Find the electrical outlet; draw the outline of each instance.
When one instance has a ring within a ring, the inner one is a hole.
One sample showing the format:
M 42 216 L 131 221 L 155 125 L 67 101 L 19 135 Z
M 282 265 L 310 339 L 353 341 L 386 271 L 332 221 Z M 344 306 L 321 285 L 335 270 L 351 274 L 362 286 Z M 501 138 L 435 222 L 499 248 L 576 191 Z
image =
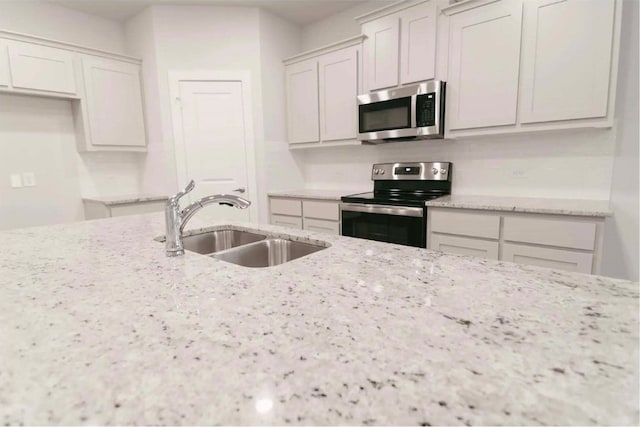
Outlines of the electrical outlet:
M 20 188 L 23 186 L 22 181 L 22 176 L 19 174 L 11 174 L 10 177 L 11 187 L 14 188 Z
M 26 187 L 31 187 L 36 186 L 35 174 L 32 172 L 26 172 L 22 174 L 22 178 L 23 186 Z

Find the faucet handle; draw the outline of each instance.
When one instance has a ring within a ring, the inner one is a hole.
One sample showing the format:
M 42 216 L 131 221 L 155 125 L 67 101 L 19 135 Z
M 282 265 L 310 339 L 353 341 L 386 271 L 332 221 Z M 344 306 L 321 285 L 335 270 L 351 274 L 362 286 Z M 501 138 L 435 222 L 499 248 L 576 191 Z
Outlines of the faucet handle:
M 195 183 L 193 179 L 187 184 L 187 185 L 184 190 L 179 192 L 170 198 L 170 202 L 175 203 L 177 203 L 179 199 L 193 190 L 195 186 Z

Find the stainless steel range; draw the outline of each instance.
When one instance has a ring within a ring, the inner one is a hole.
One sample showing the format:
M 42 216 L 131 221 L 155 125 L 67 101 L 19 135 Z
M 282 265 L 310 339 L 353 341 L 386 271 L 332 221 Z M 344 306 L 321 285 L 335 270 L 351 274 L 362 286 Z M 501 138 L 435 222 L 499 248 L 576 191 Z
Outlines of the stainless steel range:
M 385 163 L 373 165 L 371 178 L 374 182 L 374 191 L 341 197 L 340 211 L 342 224 L 341 235 L 426 248 L 426 223 L 427 219 L 425 201 L 450 194 L 451 182 L 452 164 L 447 162 L 412 162 L 410 163 Z

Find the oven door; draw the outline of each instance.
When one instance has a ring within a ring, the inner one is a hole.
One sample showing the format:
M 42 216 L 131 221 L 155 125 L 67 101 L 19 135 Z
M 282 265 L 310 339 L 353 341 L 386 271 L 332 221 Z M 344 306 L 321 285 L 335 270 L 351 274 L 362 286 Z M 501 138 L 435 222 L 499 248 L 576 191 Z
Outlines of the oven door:
M 341 217 L 341 235 L 417 247 L 426 248 L 426 217 L 424 208 L 365 204 L 340 203 Z

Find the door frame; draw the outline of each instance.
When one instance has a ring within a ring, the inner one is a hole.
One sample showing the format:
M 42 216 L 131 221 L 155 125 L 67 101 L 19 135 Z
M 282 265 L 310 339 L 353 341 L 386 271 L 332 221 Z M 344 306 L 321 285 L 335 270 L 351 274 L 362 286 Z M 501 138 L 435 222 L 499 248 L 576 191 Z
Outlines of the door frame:
M 257 186 L 255 136 L 253 121 L 251 75 L 249 70 L 169 70 L 168 75 L 171 113 L 174 141 L 174 153 L 178 188 L 184 188 L 188 181 L 186 162 L 186 155 L 183 123 L 181 111 L 180 82 L 241 82 L 245 135 L 245 153 L 247 169 L 247 181 L 248 192 L 251 196 L 251 204 L 249 208 L 249 221 L 258 222 L 258 212 L 259 198 L 257 192 Z

